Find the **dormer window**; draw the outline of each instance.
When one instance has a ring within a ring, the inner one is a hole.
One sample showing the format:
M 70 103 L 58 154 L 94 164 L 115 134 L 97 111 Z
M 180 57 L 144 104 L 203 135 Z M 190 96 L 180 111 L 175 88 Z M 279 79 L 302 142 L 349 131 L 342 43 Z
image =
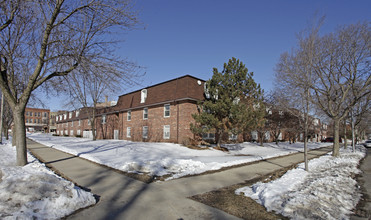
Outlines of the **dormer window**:
M 141 89 L 141 102 L 139 103 L 145 103 L 147 96 L 147 89 L 143 89 L 142 91 Z
M 79 110 L 77 111 L 76 112 L 76 117 L 78 117 L 80 112 Z

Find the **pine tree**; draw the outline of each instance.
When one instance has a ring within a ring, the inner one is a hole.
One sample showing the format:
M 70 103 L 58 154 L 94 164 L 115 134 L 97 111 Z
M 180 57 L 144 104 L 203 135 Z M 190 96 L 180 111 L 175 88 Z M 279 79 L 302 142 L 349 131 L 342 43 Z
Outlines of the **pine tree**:
M 213 69 L 213 77 L 205 83 L 205 101 L 199 104 L 201 111 L 197 114 L 192 115 L 195 120 L 195 124 L 191 123 L 191 130 L 198 135 L 209 132 L 215 132 L 215 136 L 217 145 L 220 148 L 222 138 L 225 134 L 232 133 L 237 134 L 252 128 L 256 125 L 261 124 L 256 118 L 252 120 L 253 116 L 261 117 L 260 114 L 254 113 L 254 108 L 262 106 L 262 91 L 259 84 L 256 83 L 253 78 L 253 73 L 248 71 L 244 64 L 234 57 L 224 64 L 223 71 L 219 72 L 217 68 Z

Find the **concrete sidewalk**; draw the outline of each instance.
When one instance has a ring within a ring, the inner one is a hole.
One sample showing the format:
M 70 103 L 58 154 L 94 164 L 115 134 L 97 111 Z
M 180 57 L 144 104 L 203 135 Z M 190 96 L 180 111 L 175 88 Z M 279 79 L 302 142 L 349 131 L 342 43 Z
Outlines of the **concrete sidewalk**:
M 283 168 L 303 161 L 303 153 L 298 153 L 282 157 L 264 160 L 256 163 L 211 174 L 183 178 L 170 181 L 147 184 L 128 177 L 112 169 L 101 166 L 83 159 L 37 143 L 28 139 L 28 148 L 34 155 L 68 179 L 89 190 L 100 197 L 99 202 L 94 206 L 78 212 L 68 217 L 68 219 L 179 219 L 239 219 L 236 217 L 228 214 L 220 210 L 210 207 L 187 198 L 191 196 L 207 192 L 246 181 L 274 172 Z M 322 149 L 310 151 L 309 158 L 317 157 L 331 151 L 331 148 L 322 148 Z

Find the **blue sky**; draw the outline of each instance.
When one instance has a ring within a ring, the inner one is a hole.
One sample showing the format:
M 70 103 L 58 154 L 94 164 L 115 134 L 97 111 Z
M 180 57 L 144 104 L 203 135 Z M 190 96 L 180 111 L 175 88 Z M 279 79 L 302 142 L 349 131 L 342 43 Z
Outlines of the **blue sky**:
M 212 68 L 216 67 L 221 71 L 224 63 L 232 57 L 239 58 L 254 75 L 254 79 L 259 83 L 265 91 L 269 91 L 273 86 L 274 80 L 274 68 L 280 55 L 296 45 L 296 35 L 306 27 L 316 12 L 327 17 L 322 29 L 323 33 L 334 31 L 337 26 L 362 21 L 371 22 L 371 0 L 338 1 L 322 0 L 284 0 L 280 1 L 266 0 L 253 1 L 243 0 L 231 0 L 227 1 L 215 0 L 136 0 L 135 9 L 139 11 L 139 19 L 142 23 L 141 27 L 122 35 L 125 42 L 119 46 L 118 53 L 141 66 L 145 67 L 146 74 L 143 79 L 142 87 L 152 85 L 188 74 L 206 80 L 212 77 Z M 110 96 L 110 100 L 117 100 L 118 96 L 140 88 L 136 87 L 120 91 L 115 95 Z M 57 106 L 48 106 L 53 110 L 58 110 Z

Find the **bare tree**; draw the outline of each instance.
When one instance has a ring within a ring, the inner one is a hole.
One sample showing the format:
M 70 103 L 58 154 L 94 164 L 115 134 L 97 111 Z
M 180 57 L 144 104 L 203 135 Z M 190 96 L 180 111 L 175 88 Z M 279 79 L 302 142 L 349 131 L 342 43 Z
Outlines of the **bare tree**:
M 307 145 L 309 133 L 310 119 L 309 114 L 312 109 L 310 101 L 311 92 L 310 91 L 311 84 L 314 82 L 311 65 L 314 56 L 313 51 L 314 44 L 318 36 L 319 28 L 323 22 L 323 18 L 320 18 L 315 25 L 313 25 L 307 30 L 298 35 L 298 40 L 299 48 L 292 50 L 290 54 L 288 51 L 282 54 L 276 68 L 275 81 L 277 82 L 275 86 L 276 94 L 278 100 L 288 111 L 297 116 L 298 123 L 302 123 L 304 143 L 304 152 L 305 170 L 308 170 L 308 158 L 307 160 L 308 149 Z M 296 109 L 300 111 L 292 111 L 292 109 Z
M 55 77 L 64 76 L 76 69 L 80 64 L 92 60 L 102 59 L 107 61 L 116 59 L 111 52 L 112 44 L 119 42 L 111 37 L 113 33 L 128 30 L 137 23 L 136 16 L 131 7 L 129 0 L 83 0 L 79 1 L 67 0 L 45 1 L 47 0 L 33 1 L 10 0 L 1 2 L 0 23 L 1 27 L 0 38 L 0 63 L 1 69 L 0 86 L 9 105 L 13 112 L 16 135 L 17 165 L 27 165 L 25 122 L 24 111 L 32 92 Z
M 89 111 L 89 118 L 93 139 L 96 140 L 96 127 L 97 105 L 100 102 L 104 95 L 115 93 L 122 91 L 124 87 L 138 85 L 138 78 L 144 75 L 137 71 L 138 67 L 134 63 L 125 61 L 124 60 L 107 63 L 102 62 L 100 60 L 93 63 L 91 60 L 88 65 L 83 64 L 69 75 L 65 77 L 68 89 L 66 91 L 70 97 L 72 106 L 76 107 L 77 106 L 82 107 Z
M 355 150 L 355 145 L 357 142 L 361 132 L 367 128 L 367 117 L 368 119 L 370 112 L 371 114 L 371 107 L 370 103 L 371 95 L 370 93 L 369 95 L 364 97 L 357 103 L 354 106 L 350 111 L 351 116 L 352 138 L 352 148 L 354 152 Z
M 366 96 L 371 92 L 370 83 L 371 79 L 370 70 L 370 55 L 371 51 L 370 40 L 370 29 L 367 23 L 345 26 L 333 33 L 325 35 L 321 37 L 318 34 L 318 28 L 312 29 L 308 36 L 300 40 L 298 49 L 292 54 L 282 56 L 280 62 L 291 68 L 282 69 L 281 73 L 287 73 L 290 82 L 301 82 L 296 84 L 298 88 L 300 88 L 307 94 L 300 97 L 307 97 L 309 101 L 317 106 L 334 122 L 334 135 L 333 156 L 339 156 L 339 133 L 340 121 L 348 114 L 350 110 L 362 97 Z
M 340 122 L 362 98 L 369 95 L 371 91 L 370 58 L 371 56 L 371 30 L 367 23 L 360 23 L 342 27 L 334 33 L 323 36 L 316 41 L 314 51 L 315 55 L 311 66 L 316 80 L 311 86 L 311 90 L 313 91 L 312 102 L 316 103 L 334 122 L 334 143 L 333 156 L 339 156 L 339 134 Z

